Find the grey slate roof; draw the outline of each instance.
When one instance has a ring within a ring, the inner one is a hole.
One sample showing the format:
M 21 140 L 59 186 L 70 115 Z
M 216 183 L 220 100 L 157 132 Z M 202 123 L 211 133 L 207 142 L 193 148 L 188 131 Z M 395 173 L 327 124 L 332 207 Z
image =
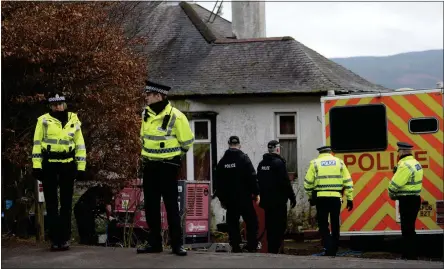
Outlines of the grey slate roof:
M 231 23 L 219 17 L 215 20 L 215 24 L 205 23 L 210 12 L 195 4 L 182 3 L 176 6 L 158 5 L 149 7 L 151 11 L 146 17 L 144 32 L 149 38 L 149 44 L 147 48 L 149 55 L 149 79 L 156 82 L 172 86 L 171 96 L 217 95 L 238 94 L 270 94 L 283 93 L 304 94 L 334 90 L 338 92 L 353 92 L 386 91 L 384 87 L 369 82 L 343 67 L 329 60 L 290 37 L 241 40 L 223 38 L 231 35 Z

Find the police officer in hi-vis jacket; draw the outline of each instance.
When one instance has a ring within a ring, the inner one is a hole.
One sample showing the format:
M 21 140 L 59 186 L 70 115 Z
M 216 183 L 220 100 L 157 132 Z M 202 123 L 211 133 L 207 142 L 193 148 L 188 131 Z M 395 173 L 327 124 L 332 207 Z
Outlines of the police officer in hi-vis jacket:
M 81 123 L 76 113 L 67 111 L 66 99 L 62 93 L 54 93 L 49 96 L 48 100 L 50 112 L 40 116 L 37 120 L 34 136 L 32 155 L 33 169 L 33 174 L 35 178 L 42 181 L 47 214 L 47 221 L 49 233 L 49 237 L 52 243 L 51 250 L 65 250 L 69 249 L 69 243 L 71 236 L 71 220 L 74 179 L 80 180 L 84 179 L 84 175 L 86 164 L 86 150 L 84 140 L 81 129 Z M 60 212 L 58 201 L 58 188 L 60 188 Z
M 142 141 L 141 158 L 142 156 L 143 185 L 146 219 L 150 230 L 148 238 L 148 244 L 137 249 L 137 253 L 154 253 L 163 251 L 161 231 L 161 219 L 160 204 L 162 195 L 167 214 L 167 218 L 173 253 L 182 256 L 186 255 L 187 253 L 183 246 L 182 230 L 178 204 L 178 186 L 177 177 L 180 170 L 181 162 L 181 156 L 185 154 L 194 142 L 194 136 L 186 116 L 171 105 L 167 98 L 167 94 L 171 87 L 147 81 L 146 80 L 145 95 L 148 104 L 145 108 L 142 115 L 142 124 L 140 134 Z
M 340 214 L 342 193 L 344 189 L 347 200 L 347 207 L 350 212 L 353 208 L 353 182 L 349 172 L 346 166 L 342 160 L 336 157 L 331 154 L 332 150 L 329 146 L 324 146 L 317 149 L 320 154 L 317 158 L 311 161 L 304 182 L 304 189 L 309 197 L 310 205 L 316 205 L 317 217 L 319 229 L 324 243 L 325 252 L 324 256 L 336 256 L 340 234 Z M 328 218 L 330 214 L 332 234 L 330 234 Z
M 388 192 L 390 199 L 399 201 L 399 209 L 401 221 L 401 229 L 404 242 L 403 259 L 417 259 L 417 255 L 415 241 L 416 234 L 415 229 L 415 224 L 421 204 L 420 194 L 422 189 L 423 169 L 419 162 L 413 157 L 412 152 L 413 145 L 403 142 L 397 142 L 398 147 L 399 161 L 394 170 L 394 175 L 388 187 Z

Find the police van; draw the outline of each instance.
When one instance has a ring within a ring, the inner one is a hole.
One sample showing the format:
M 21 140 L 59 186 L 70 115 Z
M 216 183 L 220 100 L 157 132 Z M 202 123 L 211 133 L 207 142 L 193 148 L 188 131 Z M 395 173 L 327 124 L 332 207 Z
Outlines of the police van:
M 443 157 L 444 107 L 444 99 L 443 88 L 438 89 L 424 90 L 403 89 L 384 93 L 341 95 L 330 94 L 321 98 L 323 141 L 325 145 L 330 145 L 336 157 L 343 159 L 349 170 L 354 184 L 354 209 L 349 213 L 344 202 L 341 209 L 341 235 L 347 236 L 358 235 L 400 235 L 401 231 L 399 211 L 397 202 L 391 200 L 388 195 L 387 188 L 393 175 L 393 168 L 397 165 L 398 159 L 396 142 L 400 141 L 409 143 L 413 145 L 414 156 L 421 164 L 424 169 L 423 188 L 420 196 L 422 201 L 421 207 L 416 224 L 417 234 L 442 234 L 444 227 L 444 203 L 443 193 L 444 163 Z

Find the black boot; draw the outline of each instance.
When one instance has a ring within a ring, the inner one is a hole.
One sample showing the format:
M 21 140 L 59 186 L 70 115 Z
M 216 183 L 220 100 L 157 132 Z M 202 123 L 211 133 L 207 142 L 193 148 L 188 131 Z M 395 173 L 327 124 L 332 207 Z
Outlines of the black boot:
M 231 252 L 234 253 L 241 253 L 242 251 L 241 247 L 238 245 L 233 245 L 235 246 L 231 246 Z
M 173 253 L 179 256 L 186 256 L 187 254 L 187 252 L 183 246 L 178 246 L 180 247 L 173 247 L 172 249 L 172 253 Z
M 137 248 L 137 252 L 138 254 L 147 253 L 161 253 L 163 250 L 162 246 L 152 246 L 148 244 L 144 245 Z
M 257 245 L 256 247 L 252 246 L 249 246 L 248 244 L 244 246 L 242 250 L 244 252 L 252 253 L 256 253 L 257 251 Z
M 69 241 L 67 241 L 59 245 L 60 250 L 64 251 L 65 250 L 69 250 L 70 246 L 70 245 Z
M 408 254 L 403 254 L 401 258 L 401 259 L 406 260 L 418 260 L 418 256 L 414 254 L 410 254 L 410 253 Z
M 59 244 L 55 243 L 51 243 L 50 250 L 52 251 L 56 251 L 60 250 Z

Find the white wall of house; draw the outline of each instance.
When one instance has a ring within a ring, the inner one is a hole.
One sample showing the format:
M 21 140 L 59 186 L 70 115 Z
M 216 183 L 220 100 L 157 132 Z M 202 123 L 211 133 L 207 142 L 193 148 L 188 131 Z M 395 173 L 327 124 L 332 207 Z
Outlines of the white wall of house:
M 183 111 L 197 112 L 202 111 L 213 111 L 218 113 L 216 122 L 217 134 L 217 154 L 218 160 L 222 157 L 228 146 L 227 143 L 228 139 L 231 135 L 235 135 L 239 136 L 243 151 L 248 154 L 255 168 L 262 159 L 262 155 L 267 151 L 267 142 L 273 139 L 277 139 L 277 114 L 282 113 L 296 113 L 296 123 L 298 178 L 297 185 L 303 182 L 303 178 L 309 165 L 309 161 L 317 156 L 316 148 L 320 146 L 322 142 L 321 111 L 320 97 L 312 96 L 304 96 L 300 97 L 264 97 L 242 98 L 227 98 L 172 101 L 177 108 Z M 212 203 L 212 207 L 216 223 L 224 222 L 225 212 L 220 206 L 219 202 L 216 198 Z

